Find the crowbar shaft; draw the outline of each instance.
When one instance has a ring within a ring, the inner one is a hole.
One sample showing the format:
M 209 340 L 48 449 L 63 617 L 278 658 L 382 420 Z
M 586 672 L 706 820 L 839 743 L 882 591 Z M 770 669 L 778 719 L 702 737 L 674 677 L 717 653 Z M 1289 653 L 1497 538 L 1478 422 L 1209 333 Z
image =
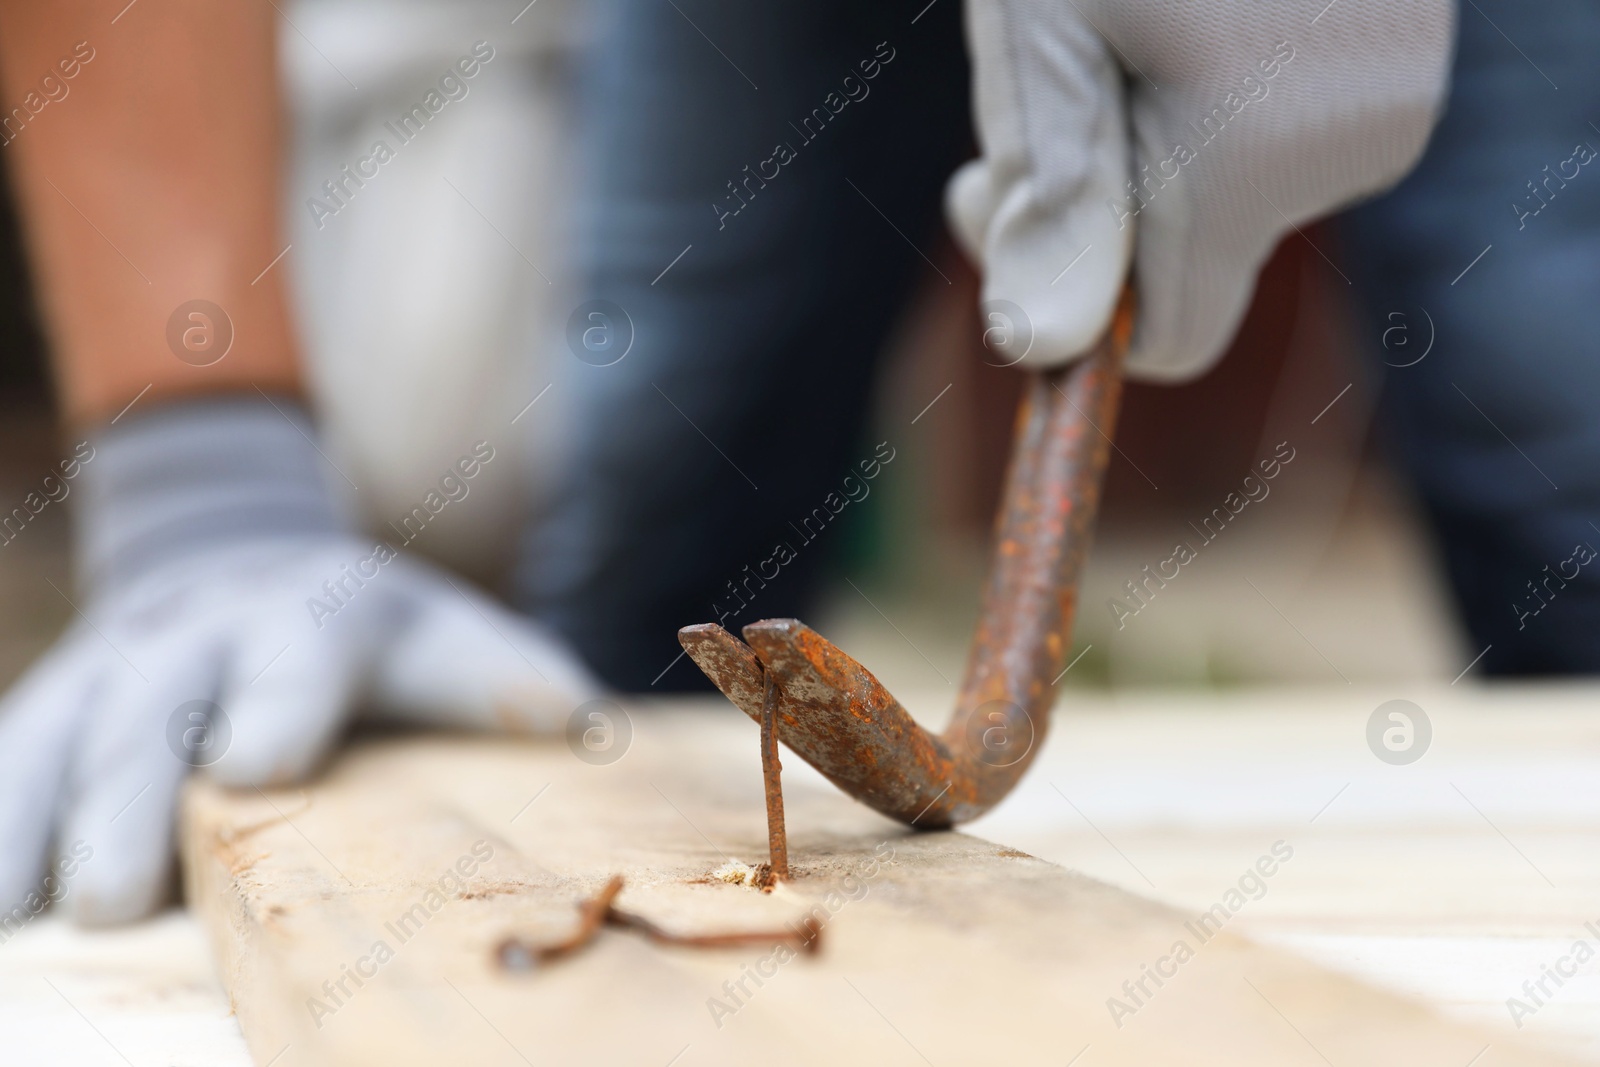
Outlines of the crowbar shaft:
M 941 735 L 924 730 L 864 666 L 796 619 L 767 619 L 744 626 L 742 641 L 714 622 L 683 627 L 678 639 L 690 657 L 735 705 L 760 724 L 769 681 L 775 686 L 775 736 L 849 795 L 890 817 L 917 828 L 943 828 L 978 817 L 1004 798 L 1023 776 L 1045 737 L 1056 684 L 1066 665 L 1081 573 L 1088 552 L 1121 395 L 1122 364 L 1133 326 L 1132 290 L 1125 289 L 1106 333 L 1089 354 L 1062 369 L 1030 373 L 1018 414 L 1004 493 L 996 521 L 996 542 L 978 624 L 952 720 Z

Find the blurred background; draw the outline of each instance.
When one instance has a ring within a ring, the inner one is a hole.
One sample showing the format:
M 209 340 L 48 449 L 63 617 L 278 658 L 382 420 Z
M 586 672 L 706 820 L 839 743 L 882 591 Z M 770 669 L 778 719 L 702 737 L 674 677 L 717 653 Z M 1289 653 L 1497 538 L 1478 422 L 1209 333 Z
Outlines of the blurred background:
M 294 159 L 286 209 L 302 330 L 327 436 L 360 490 L 360 509 L 374 532 L 407 511 L 474 439 L 504 440 L 509 417 L 516 444 L 415 546 L 493 588 L 504 586 L 522 516 L 545 506 L 562 459 L 566 412 L 560 392 L 540 393 L 569 354 L 563 332 L 575 302 L 568 205 L 575 180 L 570 135 L 573 64 L 589 32 L 573 3 L 538 0 L 505 29 L 504 4 L 309 0 L 286 6 L 282 62 L 294 118 Z M 1337 234 L 1321 227 L 1289 238 L 1266 266 L 1254 305 L 1232 350 L 1214 370 L 1189 386 L 1128 388 L 1076 633 L 1080 652 L 1066 684 L 1225 686 L 1264 681 L 1452 681 L 1476 656 L 1453 620 L 1448 590 L 1415 509 L 1389 464 L 1374 419 L 1385 338 L 1359 333 L 1348 286 L 1311 247 L 1336 248 Z M 974 271 L 945 239 L 897 327 L 869 441 L 889 441 L 897 458 L 826 538 L 834 589 L 815 625 L 872 667 L 892 690 L 952 684 L 963 666 L 1020 384 L 1017 373 L 985 362 Z M 20 498 L 60 452 L 41 338 L 9 196 L 0 226 L 0 493 Z M 330 173 L 365 150 L 386 118 L 402 111 L 491 23 L 497 50 L 491 76 L 474 81 L 469 103 L 408 147 L 337 217 L 316 225 L 303 205 Z M 0 682 L 8 682 L 45 646 L 73 610 L 51 585 L 68 588 L 68 513 L 50 507 L 33 531 L 0 551 L 0 595 L 17 608 L 0 617 Z M 1136 608 L 1124 585 L 1168 557 L 1254 468 L 1283 441 L 1296 458 L 1136 616 L 1117 616 L 1111 600 Z M 1432 327 L 1420 321 L 1388 342 L 1422 349 Z
M 1279 833 L 1307 847 L 1293 874 L 1251 917 L 1255 932 L 1348 971 L 1503 1025 L 1503 997 L 1567 945 L 1600 882 L 1589 695 L 1577 688 L 1470 690 L 1482 649 L 1463 634 L 1435 545 L 1377 416 L 1385 388 L 1431 345 L 1433 328 L 1410 308 L 1357 308 L 1335 224 L 1291 235 L 1269 260 L 1235 345 L 1211 372 L 1184 387 L 1128 385 L 1064 683 L 1083 714 L 1062 717 L 1039 769 L 977 832 L 1133 891 L 1201 909 Z M 292 114 L 292 159 L 284 209 L 301 332 L 329 452 L 355 484 L 366 527 L 382 538 L 476 439 L 495 441 L 496 461 L 410 546 L 497 591 L 507 591 L 525 519 L 551 508 L 577 416 L 556 381 L 573 357 L 565 331 L 581 296 L 572 207 L 578 187 L 574 93 L 583 50 L 598 34 L 572 0 L 417 0 L 283 1 L 282 66 Z M 932 721 L 941 723 L 965 664 L 1022 379 L 983 348 L 976 275 L 946 236 L 935 241 L 893 332 L 866 442 L 888 442 L 896 458 L 817 543 L 829 561 L 828 595 L 810 622 Z M 72 445 L 58 426 L 12 198 L 0 194 L 0 499 L 20 499 Z M 70 506 L 46 508 L 0 555 L 0 685 L 8 685 L 68 622 Z M 305 204 L 477 39 L 493 39 L 497 55 L 464 102 L 405 149 L 336 216 L 317 226 Z M 129 974 L 174 958 L 199 976 L 149 999 L 182 1007 L 238 1040 L 198 934 L 170 915 L 152 932 L 123 934 Z M 1438 723 L 1436 754 L 1408 773 L 1373 758 L 1362 730 L 1375 706 L 1400 694 L 1419 696 Z M 1600 1051 L 1600 977 L 1539 1021 L 1571 1028 L 1575 1047 Z M 1291 460 L 1213 541 L 1198 529 L 1279 448 Z M 1128 594 L 1182 542 L 1203 547 L 1165 586 Z M 8 995 L 13 1020 L 65 1012 L 48 992 Z M 43 928 L 37 957 L 52 967 L 75 946 L 63 923 Z M 95 1016 L 143 1003 L 109 982 Z

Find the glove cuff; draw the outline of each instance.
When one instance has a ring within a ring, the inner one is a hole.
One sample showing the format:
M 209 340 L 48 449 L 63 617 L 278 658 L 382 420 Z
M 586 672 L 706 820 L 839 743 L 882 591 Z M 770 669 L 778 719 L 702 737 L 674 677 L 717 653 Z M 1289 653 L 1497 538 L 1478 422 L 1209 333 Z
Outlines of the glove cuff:
M 234 396 L 176 403 L 99 430 L 80 451 L 80 496 L 75 516 L 79 583 L 90 594 L 102 594 L 174 559 L 195 555 L 219 544 L 325 535 L 348 530 L 351 525 L 329 488 L 329 464 L 314 442 L 314 430 L 305 406 L 290 400 Z

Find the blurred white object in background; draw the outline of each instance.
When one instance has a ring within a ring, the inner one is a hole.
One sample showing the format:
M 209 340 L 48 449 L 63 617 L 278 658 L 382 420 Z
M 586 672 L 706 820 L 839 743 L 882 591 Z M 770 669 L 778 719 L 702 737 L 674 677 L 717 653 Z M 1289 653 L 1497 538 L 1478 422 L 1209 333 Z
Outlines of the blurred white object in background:
M 482 579 L 500 570 L 520 522 L 554 469 L 560 407 L 549 398 L 517 417 L 549 381 L 569 303 L 564 224 L 569 197 L 566 71 L 579 34 L 575 5 L 558 0 L 528 4 L 482 0 L 301 0 L 282 6 L 281 60 L 292 128 L 286 212 L 290 250 L 278 267 L 290 269 L 311 382 L 335 460 L 354 485 L 367 526 L 381 536 L 419 505 L 451 465 L 477 441 L 489 441 L 497 455 L 464 501 L 440 514 L 415 547 Z M 449 74 L 455 77 L 432 102 L 437 110 L 407 141 L 399 121 Z M 470 79 L 454 68 L 478 43 L 481 62 Z M 386 162 L 361 165 L 381 139 L 394 153 Z M 328 196 L 323 183 L 344 180 L 344 203 Z M 345 166 L 370 172 L 359 187 L 340 173 Z M 339 208 L 334 215 L 309 205 L 313 197 Z

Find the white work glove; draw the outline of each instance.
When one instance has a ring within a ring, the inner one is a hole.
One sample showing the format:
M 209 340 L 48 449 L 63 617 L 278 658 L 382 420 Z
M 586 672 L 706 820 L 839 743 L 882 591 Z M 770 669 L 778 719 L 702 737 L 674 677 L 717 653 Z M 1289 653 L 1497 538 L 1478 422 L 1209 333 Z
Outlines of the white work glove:
M 1105 329 L 1133 256 L 1138 315 L 1126 370 L 1135 379 L 1171 381 L 1199 374 L 1217 359 L 1238 327 L 1263 260 L 1289 228 L 1396 181 L 1419 157 L 1443 100 L 1454 30 L 1454 4 L 1448 0 L 967 0 L 966 16 L 981 158 L 958 170 L 947 191 L 948 214 L 963 246 L 983 266 L 986 310 L 1008 361 L 1049 367 L 1086 352 Z
M 180 403 L 92 437 L 93 453 L 77 477 L 81 616 L 0 703 L 0 924 L 26 918 L 45 896 L 59 900 L 80 922 L 117 922 L 144 916 L 167 899 L 179 786 L 193 765 L 231 785 L 286 783 L 311 771 L 337 740 L 353 707 L 453 727 L 560 732 L 572 710 L 601 689 L 555 638 L 413 556 L 396 535 L 384 543 L 398 554 L 384 562 L 375 539 L 355 535 L 337 516 L 310 426 L 294 403 L 239 400 Z M 216 703 L 224 714 L 209 717 L 202 700 Z

